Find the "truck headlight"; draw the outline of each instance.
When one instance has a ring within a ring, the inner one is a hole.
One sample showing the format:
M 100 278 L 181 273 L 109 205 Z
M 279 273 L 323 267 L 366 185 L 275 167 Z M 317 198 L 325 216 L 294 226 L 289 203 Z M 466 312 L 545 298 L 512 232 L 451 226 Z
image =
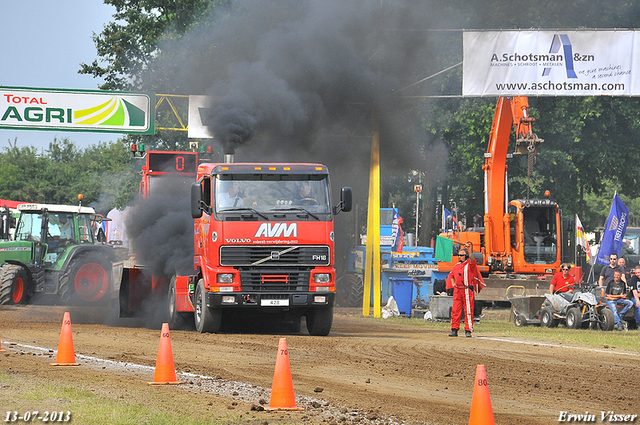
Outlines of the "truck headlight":
M 226 295 L 228 296 L 222 296 L 221 303 L 226 304 L 231 304 L 235 303 L 235 296 L 231 295 L 231 296 Z
M 220 283 L 226 283 L 228 284 L 233 283 L 233 273 L 221 273 L 217 274 L 217 282 Z
M 327 301 L 326 296 L 314 296 L 313 302 L 316 303 L 326 303 Z
M 330 274 L 328 273 L 319 273 L 314 275 L 314 282 L 317 283 L 329 283 L 330 281 Z

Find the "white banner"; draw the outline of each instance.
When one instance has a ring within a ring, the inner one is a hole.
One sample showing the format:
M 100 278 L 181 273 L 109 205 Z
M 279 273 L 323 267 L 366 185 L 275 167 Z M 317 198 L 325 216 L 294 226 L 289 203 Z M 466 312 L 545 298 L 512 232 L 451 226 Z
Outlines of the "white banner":
M 465 32 L 463 36 L 463 96 L 511 96 L 516 95 L 539 96 L 590 96 L 595 95 L 640 96 L 640 64 L 636 58 L 640 49 L 640 36 L 633 30 L 612 30 L 602 31 L 591 30 L 587 31 L 509 31 Z
M 213 101 L 213 97 L 207 96 L 189 95 L 188 122 L 188 138 L 213 138 L 213 132 L 210 127 L 203 124 L 203 117 L 207 117 L 207 112 Z
M 154 94 L 84 90 L 37 89 L 0 86 L 0 128 L 39 130 L 53 130 L 122 133 L 155 134 L 155 111 L 152 106 Z

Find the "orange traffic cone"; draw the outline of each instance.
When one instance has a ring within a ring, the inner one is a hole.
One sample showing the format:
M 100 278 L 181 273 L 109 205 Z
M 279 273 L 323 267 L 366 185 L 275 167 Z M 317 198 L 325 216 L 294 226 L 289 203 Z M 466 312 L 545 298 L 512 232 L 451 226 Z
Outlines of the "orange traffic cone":
M 274 375 L 272 385 L 270 402 L 269 407 L 265 410 L 303 410 L 305 409 L 296 407 L 295 397 L 294 392 L 289 359 L 286 338 L 280 338 L 279 343 L 276 362 Z
M 149 382 L 150 385 L 176 385 L 181 383 L 176 380 L 176 376 L 173 356 L 168 323 L 163 323 L 162 327 L 161 336 L 158 353 L 153 382 Z
M 486 375 L 485 366 L 483 365 L 477 365 L 475 380 L 471 406 L 469 425 L 495 425 L 494 417 L 491 402 Z
M 1 346 L 1 337 L 0 340 L 0 352 L 6 352 L 6 350 L 2 349 Z
M 52 366 L 75 366 L 80 365 L 75 362 L 75 356 L 72 333 L 70 317 L 69 313 L 65 311 L 63 318 L 62 327 L 59 341 L 58 350 L 55 363 L 51 363 Z

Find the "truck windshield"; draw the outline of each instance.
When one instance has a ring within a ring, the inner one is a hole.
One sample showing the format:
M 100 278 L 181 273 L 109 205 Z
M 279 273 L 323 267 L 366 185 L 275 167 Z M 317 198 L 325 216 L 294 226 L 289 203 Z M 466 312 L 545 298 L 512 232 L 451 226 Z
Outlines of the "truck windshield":
M 532 264 L 550 264 L 555 262 L 557 258 L 557 238 L 556 211 L 554 208 L 536 207 L 528 207 L 523 210 L 524 249 L 525 261 Z
M 214 190 L 215 207 L 217 212 L 236 211 L 240 208 L 249 208 L 260 213 L 271 213 L 279 211 L 306 211 L 310 213 L 319 214 L 331 212 L 328 180 L 326 175 L 219 175 L 215 177 Z

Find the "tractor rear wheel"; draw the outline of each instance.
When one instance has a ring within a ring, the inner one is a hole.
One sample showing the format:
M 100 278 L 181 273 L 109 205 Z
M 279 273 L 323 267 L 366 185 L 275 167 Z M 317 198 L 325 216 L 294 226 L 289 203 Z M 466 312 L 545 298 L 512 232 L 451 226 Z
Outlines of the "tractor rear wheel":
M 70 260 L 67 270 L 63 272 L 59 280 L 59 295 L 62 301 L 66 303 L 79 304 L 97 304 L 101 302 L 108 301 L 108 297 L 104 298 L 109 289 L 111 269 L 111 263 L 107 257 L 97 252 L 89 252 L 80 254 Z
M 220 308 L 209 308 L 206 304 L 207 291 L 205 290 L 203 281 L 201 278 L 197 285 L 195 294 L 194 319 L 196 330 L 201 333 L 215 333 L 219 332 L 221 325 L 222 313 Z
M 30 297 L 31 284 L 26 270 L 20 266 L 6 263 L 0 269 L 0 305 L 11 304 L 26 304 Z

